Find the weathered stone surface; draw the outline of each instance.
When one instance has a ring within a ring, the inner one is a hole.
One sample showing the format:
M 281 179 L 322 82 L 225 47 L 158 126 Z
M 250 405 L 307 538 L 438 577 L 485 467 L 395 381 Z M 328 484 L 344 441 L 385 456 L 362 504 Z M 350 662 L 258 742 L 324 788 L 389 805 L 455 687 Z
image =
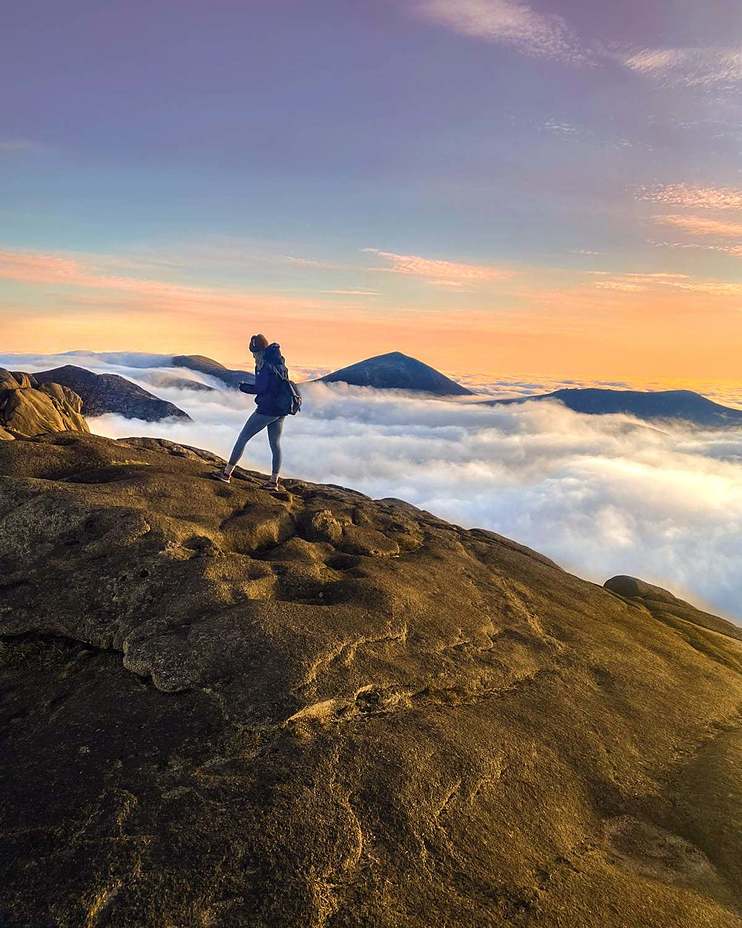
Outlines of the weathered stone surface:
M 26 373 L 22 372 L 12 372 L 4 369 L 0 369 L 0 385 L 3 389 L 16 390 L 22 390 L 40 386 L 39 384 Z
M 12 439 L 15 435 L 32 436 L 50 432 L 73 431 L 89 432 L 88 426 L 82 412 L 82 402 L 79 396 L 69 389 L 56 383 L 41 384 L 27 374 L 0 369 L 0 439 Z
M 685 619 L 681 625 L 653 607 L 575 578 L 533 552 L 490 533 L 465 531 L 398 501 L 373 501 L 355 492 L 288 480 L 284 494 L 269 495 L 258 476 L 241 471 L 229 487 L 208 479 L 215 456 L 162 441 L 105 439 L 65 433 L 0 444 L 0 919 L 7 926 L 147 928 L 399 928 L 516 926 L 520 928 L 738 928 L 742 874 L 740 836 L 740 642 Z M 348 551 L 348 538 L 373 540 Z
M 300 522 L 300 528 L 305 538 L 311 541 L 325 541 L 329 543 L 338 543 L 343 534 L 343 528 L 329 509 L 319 509 L 317 510 L 308 510 L 303 513 Z

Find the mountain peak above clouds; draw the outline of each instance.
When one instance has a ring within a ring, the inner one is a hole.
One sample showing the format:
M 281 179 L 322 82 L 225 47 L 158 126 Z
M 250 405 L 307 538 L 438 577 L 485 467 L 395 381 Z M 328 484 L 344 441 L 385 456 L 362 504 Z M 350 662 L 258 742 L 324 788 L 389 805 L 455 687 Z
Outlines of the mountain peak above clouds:
M 104 373 L 98 374 L 74 365 L 68 365 L 39 373 L 33 375 L 39 383 L 58 383 L 67 386 L 83 399 L 83 414 L 92 417 L 109 413 L 147 421 L 157 421 L 168 418 L 190 420 L 190 416 L 174 404 L 160 399 L 148 391 L 117 374 Z
M 219 362 L 206 356 L 196 355 L 178 355 L 171 358 L 172 366 L 186 368 L 215 378 L 231 388 L 238 388 L 241 382 L 254 383 L 254 372 L 236 369 L 229 369 Z
M 488 405 L 509 405 L 540 401 L 558 401 L 574 412 L 591 415 L 625 414 L 647 421 L 682 421 L 701 427 L 721 428 L 742 426 L 742 410 L 723 406 L 691 390 L 647 391 L 625 390 L 598 388 L 565 388 L 550 393 L 500 400 L 486 401 Z
M 358 386 L 367 386 L 379 389 L 396 389 L 442 395 L 471 395 L 471 391 L 441 373 L 423 362 L 397 351 L 366 359 L 326 375 L 319 379 L 323 382 L 330 383 L 342 382 Z

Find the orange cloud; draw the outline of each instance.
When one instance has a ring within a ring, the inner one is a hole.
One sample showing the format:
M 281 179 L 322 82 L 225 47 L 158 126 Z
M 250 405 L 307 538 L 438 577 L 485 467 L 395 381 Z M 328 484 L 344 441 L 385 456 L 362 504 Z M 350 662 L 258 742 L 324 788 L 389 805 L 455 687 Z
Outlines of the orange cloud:
M 460 285 L 507 279 L 513 276 L 513 272 L 505 268 L 489 265 L 482 265 L 427 258 L 414 255 L 405 255 L 364 247 L 363 252 L 375 255 L 389 262 L 389 266 L 372 268 L 370 270 L 399 274 L 418 278 L 440 285 Z
M 324 294 L 351 296 L 378 296 L 381 292 L 377 290 L 349 289 L 328 289 L 319 291 Z
M 638 199 L 662 204 L 701 208 L 726 209 L 742 209 L 742 190 L 733 188 L 719 188 L 694 186 L 683 184 L 674 184 L 639 188 L 637 195 Z
M 589 272 L 600 279 L 595 281 L 594 286 L 601 289 L 629 292 L 650 292 L 659 288 L 666 288 L 701 294 L 715 295 L 742 296 L 742 284 L 733 283 L 711 279 L 695 278 L 689 275 L 677 273 L 642 273 L 610 274 L 606 272 Z
M 726 244 L 716 244 L 693 242 L 663 241 L 651 242 L 654 246 L 688 250 L 693 249 L 716 252 L 729 255 L 736 257 L 742 257 L 742 244 L 738 245 Z
M 693 234 L 713 236 L 722 238 L 726 237 L 742 239 L 742 223 L 716 220 L 706 217 L 677 215 L 676 214 L 655 217 L 655 222 L 676 227 Z
M 261 312 L 316 309 L 326 304 L 306 299 L 209 287 L 191 286 L 165 281 L 109 274 L 98 269 L 93 263 L 95 259 L 82 259 L 67 255 L 0 250 L 0 278 L 33 285 L 59 285 L 104 293 L 110 298 L 122 300 L 128 308 L 179 312 L 210 312 L 233 313 L 249 310 Z M 104 264 L 112 263 L 108 256 L 97 259 Z
M 493 376 L 529 372 L 561 377 L 737 377 L 742 339 L 742 284 L 681 274 L 596 272 L 591 274 L 545 269 L 522 270 L 505 295 L 477 286 L 470 294 L 455 288 L 447 301 L 445 283 L 500 280 L 498 268 L 383 253 L 391 267 L 378 269 L 443 283 L 441 294 L 419 306 L 389 305 L 389 298 L 369 299 L 363 294 L 328 294 L 326 299 L 235 291 L 126 276 L 124 258 L 0 251 L 0 278 L 23 286 L 8 287 L 5 301 L 0 300 L 4 350 L 8 351 L 127 350 L 209 354 L 229 364 L 244 365 L 248 335 L 262 330 L 281 341 L 291 361 L 300 365 L 335 367 L 396 348 L 444 369 L 490 371 Z
M 721 85 L 730 87 L 742 80 L 742 51 L 736 48 L 699 47 L 701 48 L 673 48 L 657 49 L 647 48 L 623 58 L 623 64 L 632 71 L 656 78 L 666 84 L 676 84 L 694 87 L 708 88 Z
M 668 70 L 678 66 L 683 58 L 682 52 L 675 49 L 666 49 L 662 50 L 652 49 L 645 49 L 631 55 L 624 59 L 624 63 L 629 69 L 644 73 L 654 73 Z

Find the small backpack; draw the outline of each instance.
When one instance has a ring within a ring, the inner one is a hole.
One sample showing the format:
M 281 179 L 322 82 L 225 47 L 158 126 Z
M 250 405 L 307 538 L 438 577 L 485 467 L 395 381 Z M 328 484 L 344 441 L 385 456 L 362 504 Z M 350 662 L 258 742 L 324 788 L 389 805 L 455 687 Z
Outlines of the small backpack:
M 302 402 L 302 396 L 296 384 L 286 376 L 281 376 L 281 397 L 285 402 L 287 410 L 286 414 L 295 415 L 301 410 Z

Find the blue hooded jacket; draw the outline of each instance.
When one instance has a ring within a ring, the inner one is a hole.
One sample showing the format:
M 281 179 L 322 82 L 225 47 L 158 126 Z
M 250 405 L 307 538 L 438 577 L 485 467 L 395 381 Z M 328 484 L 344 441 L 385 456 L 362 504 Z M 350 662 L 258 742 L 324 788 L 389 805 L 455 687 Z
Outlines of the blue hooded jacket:
M 278 343 L 272 343 L 263 351 L 263 363 L 260 370 L 256 370 L 255 385 L 244 383 L 239 386 L 242 392 L 256 394 L 257 411 L 263 415 L 274 416 L 283 416 L 288 414 L 288 401 L 285 383 L 288 379 L 288 371 Z

